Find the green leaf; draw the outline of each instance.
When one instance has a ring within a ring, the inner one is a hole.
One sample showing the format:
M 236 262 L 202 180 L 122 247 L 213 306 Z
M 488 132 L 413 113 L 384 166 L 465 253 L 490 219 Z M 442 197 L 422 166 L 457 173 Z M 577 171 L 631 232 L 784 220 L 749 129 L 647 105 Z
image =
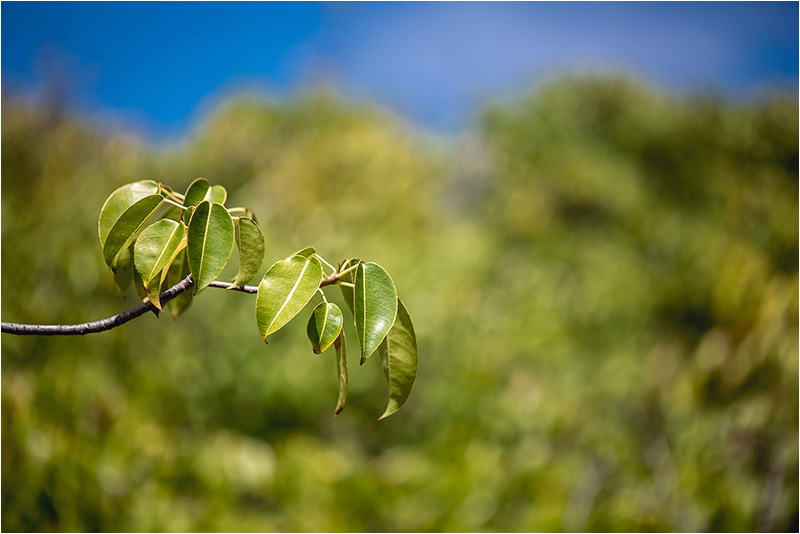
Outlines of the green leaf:
M 194 206 L 188 206 L 183 213 L 182 220 L 183 218 L 184 223 L 188 226 L 191 220 L 192 214 L 193 214 Z
M 148 296 L 148 292 L 138 272 L 135 268 L 132 269 L 133 277 L 133 284 L 138 296 L 142 299 L 143 302 L 149 300 Z M 159 309 L 156 309 L 152 311 L 157 318 L 159 315 Z
M 127 184 L 115 190 L 108 198 L 101 209 L 98 221 L 98 230 L 101 246 L 104 246 L 110 231 L 122 214 L 135 203 L 144 198 L 159 193 L 159 183 L 149 180 Z
M 330 347 L 338 337 L 342 329 L 343 321 L 343 316 L 341 311 L 337 305 L 332 303 L 322 302 L 314 310 L 307 325 L 307 334 L 312 346 L 314 353 L 318 354 L 322 353 Z
M 227 190 L 223 186 L 219 185 L 215 185 L 210 187 L 204 198 L 204 200 L 211 202 L 216 202 L 220 204 L 224 204 L 227 199 Z
M 133 280 L 133 284 L 137 294 L 143 301 L 147 299 L 147 292 L 141 277 L 137 271 L 133 268 L 132 276 Z
M 159 288 L 161 279 L 158 275 L 168 264 L 172 260 L 184 236 L 186 228 L 183 223 L 167 219 L 163 219 L 144 229 L 134 244 L 134 258 L 136 268 L 146 286 L 155 278 L 159 278 Z
M 256 317 L 260 333 L 265 342 L 268 335 L 277 331 L 294 317 L 311 299 L 319 287 L 322 275 L 322 269 L 319 260 L 313 256 L 307 257 L 299 255 L 295 255 L 289 258 L 274 263 L 266 273 L 259 285 L 256 306 Z
M 204 178 L 197 178 L 188 187 L 184 197 L 184 206 L 193 206 L 203 201 L 216 202 L 223 205 L 227 198 L 227 190 L 221 185 L 210 186 L 209 182 Z
M 133 272 L 134 268 L 133 255 L 133 247 L 129 246 L 120 253 L 116 265 L 116 269 L 114 272 L 114 279 L 115 285 L 119 292 L 124 297 L 133 280 Z
M 184 206 L 189 207 L 194 206 L 204 200 L 210 188 L 210 184 L 206 179 L 201 177 L 194 180 L 188 187 L 184 197 Z
M 397 296 L 394 283 L 388 273 L 379 265 L 371 262 L 367 263 L 361 262 L 355 270 L 354 307 L 353 312 L 356 330 L 362 350 L 361 365 L 365 362 L 378 347 L 393 325 L 397 311 Z
M 315 248 L 311 246 L 302 249 L 294 253 L 293 256 L 295 255 L 299 255 L 305 257 L 309 257 L 316 253 Z
M 354 288 L 339 285 L 342 295 L 349 310 L 353 313 L 354 309 Z M 339 272 L 343 271 L 361 262 L 361 260 L 356 258 L 349 259 L 344 262 L 339 269 Z M 355 277 L 355 269 L 339 277 L 341 281 L 353 284 Z
M 257 223 L 250 218 L 236 217 L 234 220 L 236 242 L 239 254 L 239 271 L 235 279 L 231 288 L 247 284 L 256 276 L 262 265 L 265 252 L 265 243 L 263 235 Z
M 130 205 L 119 217 L 108 232 L 103 247 L 103 256 L 107 265 L 113 266 L 118 254 L 132 242 L 136 234 L 144 224 L 155 212 L 164 200 L 160 194 L 153 194 L 145 197 Z
M 189 265 L 195 281 L 194 295 L 208 286 L 223 270 L 232 252 L 234 244 L 234 232 L 232 219 L 225 208 L 221 204 L 202 201 L 195 209 L 188 228 L 188 245 L 187 250 Z
M 160 273 L 156 273 L 160 275 L 145 283 L 147 298 L 159 311 L 163 308 L 160 302 L 161 280 Z M 157 317 L 159 315 L 156 313 Z
M 404 304 L 397 298 L 397 316 L 394 324 L 379 348 L 383 370 L 389 389 L 389 401 L 385 412 L 379 419 L 383 419 L 398 411 L 408 398 L 416 379 L 417 373 L 417 341 L 412 321 Z
M 175 285 L 185 278 L 190 272 L 186 251 L 185 249 L 180 251 L 168 269 L 167 280 L 170 287 Z M 186 311 L 192 302 L 193 296 L 192 292 L 185 291 L 169 302 L 170 308 L 173 318 L 176 318 Z
M 349 379 L 346 353 L 347 353 L 346 341 L 344 329 L 342 329 L 338 337 L 334 342 L 334 346 L 336 350 L 337 364 L 337 369 L 339 384 L 339 395 L 334 414 L 336 417 L 344 408 L 348 391 Z

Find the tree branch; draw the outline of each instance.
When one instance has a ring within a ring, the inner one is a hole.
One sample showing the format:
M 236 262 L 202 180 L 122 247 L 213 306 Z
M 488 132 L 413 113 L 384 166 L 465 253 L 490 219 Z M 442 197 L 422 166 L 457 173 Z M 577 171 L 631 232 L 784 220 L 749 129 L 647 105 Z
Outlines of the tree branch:
M 82 335 L 107 331 L 124 324 L 150 311 L 158 311 L 151 302 L 147 301 L 135 307 L 105 319 L 74 325 L 45 325 L 25 324 L 1 322 L 2 332 L 17 335 L 39 335 L 43 336 L 64 335 Z M 194 282 L 190 274 L 180 282 L 160 294 L 160 301 L 165 304 L 193 286 Z M 255 294 L 259 291 L 257 286 L 245 286 L 233 287 L 230 283 L 215 281 L 208 286 L 251 294 Z M 322 279 L 320 287 L 335 284 L 339 278 L 338 272 Z

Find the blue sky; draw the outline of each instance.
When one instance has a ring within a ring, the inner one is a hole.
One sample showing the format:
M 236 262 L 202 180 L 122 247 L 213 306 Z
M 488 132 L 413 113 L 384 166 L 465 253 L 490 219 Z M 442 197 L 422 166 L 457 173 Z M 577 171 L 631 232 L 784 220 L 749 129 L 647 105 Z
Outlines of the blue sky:
M 113 119 L 154 137 L 180 136 L 220 98 L 249 88 L 283 96 L 326 82 L 347 97 L 372 101 L 393 109 L 425 128 L 452 132 L 469 126 L 477 109 L 489 101 L 517 94 L 542 80 L 568 72 L 628 72 L 669 91 L 712 90 L 734 98 L 748 98 L 774 87 L 798 89 L 798 2 L 769 3 L 574 3 L 562 2 L 498 3 L 374 3 L 94 2 L 3 2 L 0 6 L 2 25 L 2 91 L 35 97 L 51 79 L 64 86 L 70 104 L 85 114 Z

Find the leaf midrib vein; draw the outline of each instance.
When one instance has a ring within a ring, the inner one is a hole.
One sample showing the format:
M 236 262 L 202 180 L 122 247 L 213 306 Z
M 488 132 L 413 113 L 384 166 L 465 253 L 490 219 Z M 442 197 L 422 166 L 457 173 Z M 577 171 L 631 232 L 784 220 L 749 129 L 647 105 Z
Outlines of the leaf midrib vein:
M 275 315 L 269 325 L 268 324 L 267 333 L 290 301 L 296 290 L 310 262 L 307 258 L 305 264 L 297 279 L 297 280 L 284 301 L 281 307 Z

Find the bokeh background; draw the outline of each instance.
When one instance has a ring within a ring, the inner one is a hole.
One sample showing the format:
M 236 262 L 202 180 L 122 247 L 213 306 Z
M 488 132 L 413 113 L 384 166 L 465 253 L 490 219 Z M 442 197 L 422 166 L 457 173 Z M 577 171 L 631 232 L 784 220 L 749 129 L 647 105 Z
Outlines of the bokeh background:
M 631 4 L 424 4 L 4 3 L 2 22 L 2 320 L 66 325 L 105 317 L 137 304 L 134 292 L 120 298 L 100 254 L 95 221 L 104 200 L 117 186 L 140 179 L 157 179 L 181 190 L 199 175 L 228 188 L 230 203 L 253 207 L 267 238 L 266 265 L 310 244 L 331 262 L 354 256 L 378 261 L 391 272 L 415 322 L 420 350 L 419 378 L 401 412 L 378 423 L 388 395 L 378 361 L 350 362 L 350 393 L 344 413 L 333 419 L 337 388 L 334 356 L 311 353 L 301 316 L 264 345 L 255 325 L 253 297 L 208 288 L 180 318 L 146 316 L 104 334 L 63 338 L 2 336 L 2 527 L 3 531 L 794 531 L 798 529 L 798 12 L 797 3 Z

